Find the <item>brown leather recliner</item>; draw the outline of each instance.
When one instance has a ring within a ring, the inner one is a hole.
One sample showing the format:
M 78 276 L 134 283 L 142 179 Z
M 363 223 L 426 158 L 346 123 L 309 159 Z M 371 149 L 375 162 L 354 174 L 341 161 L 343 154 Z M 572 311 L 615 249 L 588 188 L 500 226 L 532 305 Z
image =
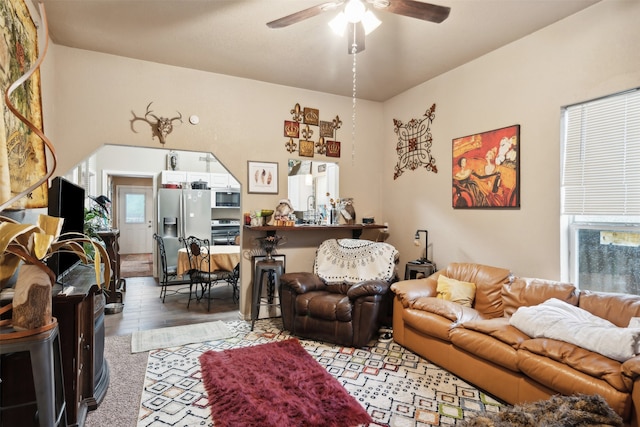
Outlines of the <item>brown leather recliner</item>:
M 381 321 L 386 312 L 392 294 L 388 292 L 391 283 L 395 280 L 398 252 L 394 247 L 386 243 L 355 239 L 331 239 L 322 243 L 316 252 L 313 272 L 286 273 L 281 276 L 279 292 L 284 329 L 297 336 L 324 341 L 346 346 L 359 347 L 366 346 L 381 326 Z

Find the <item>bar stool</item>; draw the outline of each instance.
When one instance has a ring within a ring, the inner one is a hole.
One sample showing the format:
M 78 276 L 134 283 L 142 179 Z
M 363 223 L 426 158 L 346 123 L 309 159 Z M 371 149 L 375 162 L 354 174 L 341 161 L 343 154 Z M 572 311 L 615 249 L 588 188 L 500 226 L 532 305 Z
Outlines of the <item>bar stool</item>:
M 64 379 L 62 369 L 62 360 L 57 320 L 55 326 L 45 332 L 20 338 L 4 339 L 0 341 L 0 355 L 28 351 L 30 355 L 31 366 L 33 376 L 38 418 L 40 427 L 67 426 L 66 417 L 66 406 L 64 398 Z M 17 405 L 1 408 L 7 410 L 35 402 L 25 402 Z
M 274 303 L 274 295 L 275 289 L 279 288 L 279 281 L 280 277 L 284 272 L 284 262 L 272 258 L 259 261 L 256 263 L 253 287 L 253 302 L 251 312 L 251 330 L 253 331 L 255 321 L 258 317 L 261 306 L 279 306 L 279 303 Z M 267 276 L 268 283 L 266 303 L 263 303 L 262 292 L 262 288 L 265 273 Z

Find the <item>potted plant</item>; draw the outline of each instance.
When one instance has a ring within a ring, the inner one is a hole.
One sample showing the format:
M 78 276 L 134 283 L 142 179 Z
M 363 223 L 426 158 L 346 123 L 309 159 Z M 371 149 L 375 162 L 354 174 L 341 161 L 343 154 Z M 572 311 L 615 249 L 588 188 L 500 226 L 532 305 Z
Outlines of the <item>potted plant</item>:
M 111 272 L 108 254 L 102 245 L 82 233 L 68 233 L 60 234 L 64 219 L 41 214 L 36 225 L 19 223 L 12 219 L 0 216 L 0 288 L 18 271 L 12 303 L 0 309 L 0 314 L 13 310 L 11 322 L 14 329 L 21 331 L 30 331 L 39 332 L 53 326 L 51 311 L 51 288 L 57 279 L 45 261 L 55 253 L 68 252 L 76 254 L 84 264 L 89 264 L 92 260 L 95 266 L 96 283 L 102 283 L 101 274 L 104 269 L 104 282 L 109 283 Z M 94 251 L 93 260 L 89 257 L 83 245 L 87 244 Z

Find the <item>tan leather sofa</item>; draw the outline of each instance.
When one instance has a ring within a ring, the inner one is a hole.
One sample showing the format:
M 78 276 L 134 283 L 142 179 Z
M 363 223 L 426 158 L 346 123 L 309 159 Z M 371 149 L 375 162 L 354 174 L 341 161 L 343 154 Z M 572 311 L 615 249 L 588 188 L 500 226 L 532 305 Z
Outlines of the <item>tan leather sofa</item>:
M 547 338 L 531 338 L 508 323 L 510 316 L 521 306 L 535 306 L 553 297 L 574 305 L 621 327 L 627 327 L 631 318 L 640 316 L 640 297 L 620 294 L 579 291 L 572 284 L 540 279 L 513 277 L 508 269 L 475 264 L 455 263 L 427 278 L 396 282 L 391 288 L 394 293 L 393 330 L 394 341 L 503 401 L 513 404 L 546 399 L 555 394 L 569 395 L 579 393 L 601 395 L 626 423 L 636 426 L 640 425 L 640 356 L 636 356 L 622 363 L 572 344 Z M 437 279 L 440 275 L 476 284 L 475 300 L 472 307 L 464 307 L 457 303 L 437 298 Z

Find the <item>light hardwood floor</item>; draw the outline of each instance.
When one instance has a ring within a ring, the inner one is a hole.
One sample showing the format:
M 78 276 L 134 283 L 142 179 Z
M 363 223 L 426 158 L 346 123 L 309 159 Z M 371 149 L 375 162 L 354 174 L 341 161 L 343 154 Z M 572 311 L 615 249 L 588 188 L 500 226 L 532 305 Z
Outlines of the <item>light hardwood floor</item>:
M 237 304 L 232 301 L 232 287 L 224 283 L 219 284 L 212 288 L 212 298 L 210 311 L 207 313 L 207 301 L 204 299 L 200 301 L 193 300 L 187 309 L 188 296 L 188 285 L 184 288 L 174 286 L 169 288 L 169 292 L 164 303 L 159 297 L 161 288 L 153 277 L 135 277 L 126 279 L 126 290 L 123 294 L 124 309 L 121 313 L 105 315 L 105 336 L 127 335 L 135 331 L 221 320 L 236 320 L 241 319 Z M 172 295 L 171 291 L 181 289 L 181 293 Z

